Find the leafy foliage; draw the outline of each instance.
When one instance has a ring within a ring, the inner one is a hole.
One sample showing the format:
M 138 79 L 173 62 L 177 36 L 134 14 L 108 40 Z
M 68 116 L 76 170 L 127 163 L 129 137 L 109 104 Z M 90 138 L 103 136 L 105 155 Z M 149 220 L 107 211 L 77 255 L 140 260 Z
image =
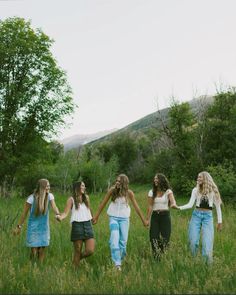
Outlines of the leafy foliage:
M 50 50 L 53 41 L 39 29 L 33 30 L 28 22 L 21 18 L 15 17 L 0 22 L 0 160 L 5 163 L 0 167 L 0 175 L 1 183 L 6 182 L 12 182 L 17 173 L 19 173 L 23 166 L 33 165 L 41 158 L 42 154 L 47 153 L 48 145 L 46 139 L 57 132 L 59 126 L 64 125 L 64 117 L 72 112 L 74 107 L 71 95 L 71 90 L 67 82 L 65 73 L 58 65 Z

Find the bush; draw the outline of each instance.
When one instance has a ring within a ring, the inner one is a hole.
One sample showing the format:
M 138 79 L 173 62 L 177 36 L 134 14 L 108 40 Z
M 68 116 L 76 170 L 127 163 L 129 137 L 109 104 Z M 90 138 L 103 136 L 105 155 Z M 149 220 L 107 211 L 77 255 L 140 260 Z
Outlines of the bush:
M 221 164 L 214 166 L 209 166 L 208 165 L 207 170 L 212 176 L 219 189 L 222 199 L 223 202 L 229 202 L 234 204 L 232 205 L 236 205 L 236 172 L 234 171 L 232 163 L 228 162 L 223 163 L 225 164 Z

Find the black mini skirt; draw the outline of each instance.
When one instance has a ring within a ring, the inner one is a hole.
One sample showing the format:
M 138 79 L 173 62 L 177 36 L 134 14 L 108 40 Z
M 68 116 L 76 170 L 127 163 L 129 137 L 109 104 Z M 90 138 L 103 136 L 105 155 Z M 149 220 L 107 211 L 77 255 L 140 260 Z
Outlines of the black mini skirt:
M 72 242 L 79 240 L 86 240 L 92 238 L 94 238 L 94 234 L 92 226 L 90 219 L 89 221 L 79 222 L 76 221 L 72 222 L 71 239 Z

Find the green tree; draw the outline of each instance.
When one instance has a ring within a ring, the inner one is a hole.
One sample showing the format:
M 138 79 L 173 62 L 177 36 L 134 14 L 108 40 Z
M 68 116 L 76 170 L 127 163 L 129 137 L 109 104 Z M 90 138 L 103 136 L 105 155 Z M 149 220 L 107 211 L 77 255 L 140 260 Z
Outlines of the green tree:
M 66 153 L 62 152 L 59 158 L 55 164 L 54 163 L 54 168 L 50 177 L 51 183 L 59 189 L 64 193 L 65 193 L 71 190 L 71 186 L 74 181 L 77 180 L 78 172 L 78 168 L 79 156 L 77 151 L 72 149 L 72 150 L 67 151 Z
M 118 136 L 114 138 L 111 144 L 113 153 L 117 156 L 119 164 L 119 173 L 128 173 L 130 167 L 137 156 L 137 146 L 135 142 L 135 141 L 130 134 L 126 133 L 123 133 L 118 135 Z
M 207 171 L 212 175 L 214 179 L 217 184 L 222 197 L 222 201 L 226 203 L 229 202 L 236 206 L 236 185 L 235 187 L 236 179 L 236 172 L 231 162 L 227 161 L 226 160 L 223 164 L 219 164 L 215 166 L 211 165 L 207 167 Z
M 174 101 L 170 109 L 169 114 L 169 120 L 166 126 L 163 126 L 163 131 L 166 136 L 171 140 L 171 144 L 167 151 L 169 155 L 165 154 L 172 162 L 172 169 L 170 178 L 173 186 L 176 192 L 184 192 L 184 189 L 188 180 L 195 178 L 197 173 L 199 169 L 199 163 L 197 159 L 196 148 L 197 143 L 196 140 L 195 126 L 196 122 L 192 111 L 190 107 L 189 103 L 183 103 L 179 104 L 178 102 Z
M 229 90 L 225 92 L 218 93 L 215 97 L 214 102 L 207 112 L 207 122 L 205 130 L 204 153 L 204 158 L 206 165 L 214 165 L 223 164 L 226 160 L 231 161 L 235 170 L 236 170 L 236 104 L 236 92 L 234 88 L 229 88 Z
M 65 116 L 69 114 L 73 111 L 74 107 L 72 100 L 72 92 L 67 82 L 66 74 L 58 65 L 50 50 L 53 43 L 53 41 L 39 29 L 34 30 L 31 26 L 30 22 L 18 17 L 13 17 L 0 22 L 0 159 L 1 163 L 0 170 L 0 183 L 2 184 L 7 182 L 11 183 L 14 177 L 22 165 L 30 165 L 35 160 L 39 158 L 45 145 L 41 145 L 41 151 L 37 147 L 38 142 L 44 140 L 57 133 L 59 127 L 65 123 Z M 30 157 L 25 156 L 25 154 L 30 155 Z

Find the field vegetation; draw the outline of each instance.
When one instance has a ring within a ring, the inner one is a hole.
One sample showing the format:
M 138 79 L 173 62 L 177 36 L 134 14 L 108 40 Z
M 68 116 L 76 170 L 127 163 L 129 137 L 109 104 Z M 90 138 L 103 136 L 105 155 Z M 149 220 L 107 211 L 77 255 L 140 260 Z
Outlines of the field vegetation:
M 234 225 L 234 209 L 228 204 L 223 205 L 223 232 L 215 232 L 214 255 L 214 261 L 211 266 L 207 266 L 202 259 L 200 252 L 196 258 L 192 258 L 189 252 L 187 241 L 187 229 L 192 210 L 180 211 L 172 210 L 172 233 L 170 247 L 159 263 L 153 260 L 150 246 L 148 229 L 143 226 L 141 221 L 132 208 L 131 220 L 127 251 L 127 256 L 123 265 L 122 272 L 118 272 L 112 265 L 108 243 L 109 237 L 108 218 L 105 209 L 101 214 L 98 224 L 94 226 L 96 241 L 96 249 L 94 255 L 82 261 L 78 270 L 74 270 L 71 263 L 73 250 L 73 246 L 70 240 L 70 228 L 69 217 L 61 223 L 57 222 L 51 212 L 50 217 L 51 241 L 47 251 L 45 262 L 41 264 L 32 263 L 29 258 L 29 249 L 25 247 L 26 223 L 20 236 L 13 236 L 11 232 L 19 217 L 25 200 L 18 198 L 11 199 L 0 199 L 1 229 L 1 239 L 0 294 L 7 294 L 235 294 L 236 286 L 235 273 L 236 229 Z M 133 189 L 140 206 L 146 215 L 146 195 L 149 187 L 141 186 L 134 186 Z M 90 195 L 93 211 L 95 211 L 103 195 L 99 194 Z M 67 197 L 54 192 L 58 207 L 63 210 Z M 186 202 L 187 198 L 176 197 L 178 205 Z M 214 210 L 214 219 L 216 223 L 216 215 Z

